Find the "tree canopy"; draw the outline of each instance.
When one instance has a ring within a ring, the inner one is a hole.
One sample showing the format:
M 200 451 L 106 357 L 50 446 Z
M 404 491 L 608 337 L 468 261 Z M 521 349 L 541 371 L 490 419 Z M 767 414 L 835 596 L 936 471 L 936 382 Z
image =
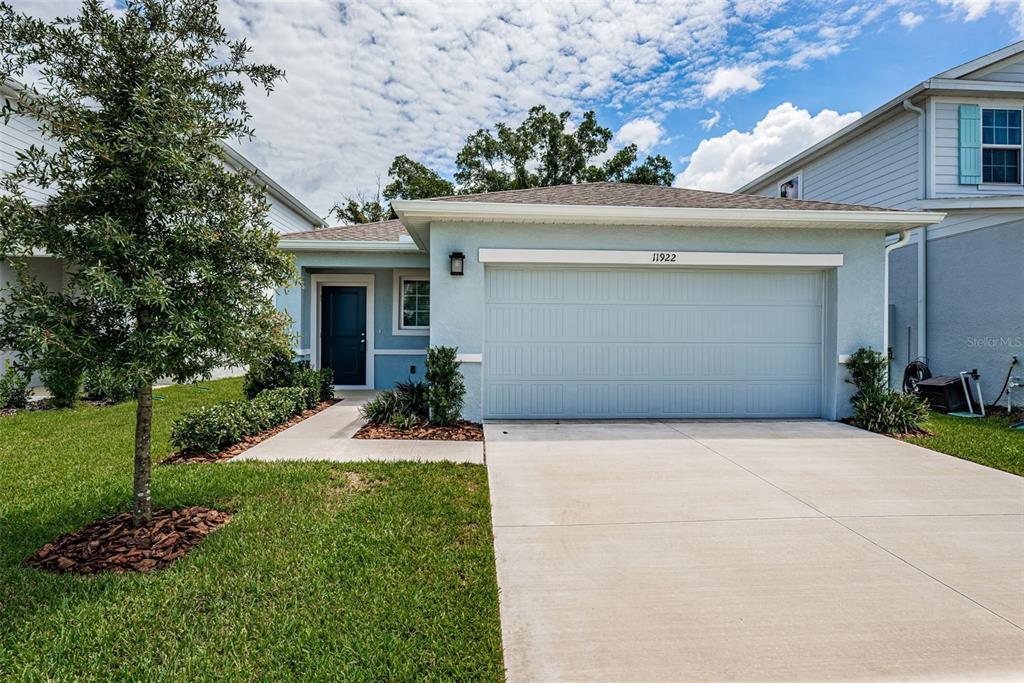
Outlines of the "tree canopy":
M 43 22 L 0 3 L 0 78 L 38 72 L 42 79 L 4 104 L 3 117 L 26 116 L 38 121 L 42 135 L 56 144 L 19 151 L 17 165 L 0 180 L 0 254 L 16 257 L 42 253 L 63 262 L 67 283 L 53 292 L 22 267 L 16 282 L 1 290 L 8 302 L 0 308 L 0 346 L 17 351 L 21 364 L 32 365 L 58 356 L 70 371 L 98 365 L 137 389 L 135 522 L 149 520 L 151 382 L 167 375 L 182 381 L 204 375 L 217 366 L 250 363 L 284 341 L 285 321 L 265 293 L 295 278 L 291 258 L 277 248 L 277 237 L 267 218 L 268 202 L 253 176 L 231 169 L 221 141 L 252 135 L 244 95 L 247 82 L 269 93 L 283 73 L 273 66 L 249 63 L 249 45 L 229 39 L 218 21 L 215 0 L 127 0 L 120 11 L 107 10 L 98 0 L 86 0 L 78 16 Z M 32 201 L 28 188 L 40 189 L 47 198 L 43 204 Z
M 539 105 L 532 108 L 524 121 L 517 126 L 499 123 L 492 129 L 480 129 L 467 137 L 465 145 L 456 157 L 455 186 L 434 170 L 404 155 L 396 157 L 388 172 L 393 181 L 384 188 L 384 199 L 419 199 L 450 195 L 522 189 L 585 182 L 608 181 L 669 186 L 674 178 L 671 161 L 663 155 L 650 155 L 639 161 L 639 150 L 635 144 L 629 144 L 608 155 L 613 133 L 609 128 L 599 125 L 593 111 L 585 111 L 579 124 L 574 126 L 570 112 L 554 113 Z M 349 197 L 335 207 L 334 214 L 347 223 L 371 222 L 395 217 L 394 212 L 383 204 L 378 196 L 376 200 Z

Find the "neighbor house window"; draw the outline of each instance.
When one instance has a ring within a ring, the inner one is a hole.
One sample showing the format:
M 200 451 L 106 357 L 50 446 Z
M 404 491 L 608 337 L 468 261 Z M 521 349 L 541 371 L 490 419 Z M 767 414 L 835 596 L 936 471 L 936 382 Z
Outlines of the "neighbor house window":
M 1022 112 L 1018 109 L 982 109 L 982 183 L 1006 183 L 1017 184 L 1021 183 L 1022 130 Z
M 779 184 L 779 197 L 784 198 L 800 199 L 800 175 L 783 182 Z
M 401 310 L 400 323 L 400 329 L 425 329 L 429 327 L 430 315 L 430 284 L 428 278 L 410 277 L 402 277 L 400 281 Z

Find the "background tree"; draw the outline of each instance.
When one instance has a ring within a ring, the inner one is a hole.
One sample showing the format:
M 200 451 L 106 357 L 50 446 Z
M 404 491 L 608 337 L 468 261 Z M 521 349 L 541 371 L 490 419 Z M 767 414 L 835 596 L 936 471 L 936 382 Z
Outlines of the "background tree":
M 252 135 L 244 96 L 247 81 L 268 92 L 283 73 L 273 66 L 250 64 L 246 42 L 229 40 L 218 21 L 215 0 L 127 0 L 118 14 L 107 10 L 96 0 L 85 0 L 79 16 L 42 22 L 0 3 L 0 77 L 18 77 L 27 71 L 42 74 L 38 86 L 21 91 L 13 104 L 4 104 L 5 119 L 14 109 L 41 122 L 42 134 L 58 144 L 51 148 L 33 147 L 20 154 L 15 168 L 0 181 L 0 254 L 28 255 L 37 249 L 63 261 L 69 278 L 63 290 L 52 292 L 21 268 L 17 283 L 7 290 L 8 304 L 0 308 L 0 345 L 14 349 L 26 363 L 55 353 L 80 365 L 100 366 L 135 387 L 137 402 L 134 456 L 134 524 L 150 521 L 152 381 L 166 375 L 181 381 L 203 375 L 216 366 L 252 362 L 283 340 L 284 321 L 264 292 L 293 280 L 292 260 L 276 247 L 277 237 L 268 222 L 264 188 L 226 166 L 221 141 Z M 49 193 L 46 205 L 33 205 L 23 188 L 35 185 Z
M 468 136 L 465 144 L 456 157 L 456 187 L 434 170 L 403 155 L 395 158 L 388 172 L 392 180 L 382 192 L 385 199 L 423 199 L 448 195 L 521 189 L 585 182 L 607 181 L 669 186 L 674 180 L 671 161 L 663 155 L 651 155 L 638 163 L 639 151 L 635 144 L 627 144 L 602 162 L 597 161 L 607 155 L 613 135 L 611 129 L 598 125 L 594 111 L 585 112 L 579 124 L 570 131 L 571 115 L 568 111 L 556 114 L 539 105 L 532 108 L 524 121 L 515 127 L 499 122 L 493 130 L 481 129 Z M 389 205 L 383 205 L 379 190 L 375 201 L 348 197 L 331 212 L 347 223 L 361 223 L 397 217 Z

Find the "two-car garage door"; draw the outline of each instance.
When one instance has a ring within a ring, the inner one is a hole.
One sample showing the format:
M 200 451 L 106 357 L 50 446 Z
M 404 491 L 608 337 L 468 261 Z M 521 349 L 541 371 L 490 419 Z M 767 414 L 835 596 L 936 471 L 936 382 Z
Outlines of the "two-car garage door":
M 823 277 L 820 271 L 774 270 L 631 269 L 504 266 L 487 268 L 484 356 L 484 413 L 487 418 L 549 419 L 647 417 L 818 417 L 822 410 Z

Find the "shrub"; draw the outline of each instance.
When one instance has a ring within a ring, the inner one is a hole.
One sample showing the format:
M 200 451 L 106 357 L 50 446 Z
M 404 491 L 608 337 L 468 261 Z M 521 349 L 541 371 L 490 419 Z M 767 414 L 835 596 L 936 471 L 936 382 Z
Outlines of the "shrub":
M 41 382 L 51 394 L 50 403 L 57 408 L 66 408 L 73 407 L 78 400 L 82 387 L 82 370 L 78 363 L 72 359 L 56 354 L 52 354 L 42 360 L 38 366 Z
M 877 391 L 883 391 L 888 389 L 888 371 L 889 361 L 887 357 L 881 353 L 870 348 L 862 347 L 850 356 L 847 366 L 850 376 L 848 382 L 853 384 L 857 389 L 857 395 Z
M 202 408 L 184 414 L 173 423 L 171 433 L 171 443 L 183 451 L 194 453 L 217 452 L 228 446 L 238 442 L 245 436 L 251 420 L 246 400 L 240 399 Z
M 905 434 L 919 431 L 928 414 L 928 407 L 926 402 L 911 394 L 900 393 L 888 390 L 877 390 L 862 393 L 853 399 L 854 418 L 858 426 L 873 432 L 885 434 Z
M 20 369 L 12 367 L 9 361 L 4 362 L 4 372 L 0 377 L 0 409 L 19 409 L 27 407 L 31 392 L 29 385 L 30 375 Z
M 298 366 L 293 378 L 294 386 L 308 389 L 309 408 L 313 408 L 322 401 L 331 399 L 334 395 L 333 384 L 333 371 L 329 368 L 315 370 L 308 367 Z
M 294 361 L 294 353 L 290 350 L 279 350 L 266 359 L 252 365 L 247 372 L 244 378 L 243 387 L 246 397 L 252 399 L 265 390 L 283 387 L 296 386 L 296 375 L 302 366 Z
M 372 424 L 389 424 L 401 428 L 397 423 L 399 419 L 411 426 L 428 418 L 429 409 L 428 398 L 428 387 L 424 383 L 412 381 L 397 383 L 393 389 L 381 392 L 371 401 L 363 405 L 360 409 L 361 416 Z
M 428 394 L 430 424 L 441 426 L 449 426 L 459 423 L 465 395 L 465 385 L 459 368 L 460 364 L 456 357 L 457 349 L 453 347 L 441 347 L 430 347 L 427 353 L 425 377 L 429 385 Z
M 83 378 L 83 390 L 87 399 L 95 401 L 103 401 L 111 403 L 120 403 L 135 397 L 135 388 L 127 381 L 117 377 L 108 369 L 100 367 L 87 369 Z
M 410 415 L 394 414 L 389 423 L 393 427 L 402 431 L 407 431 L 413 428 L 418 422 L 413 416 Z
M 240 441 L 245 437 L 256 434 L 284 423 L 308 407 L 311 390 L 303 387 L 283 387 L 262 392 L 252 400 L 242 399 L 222 403 L 186 413 L 174 422 L 171 433 L 172 444 L 180 450 L 191 453 L 217 452 Z

